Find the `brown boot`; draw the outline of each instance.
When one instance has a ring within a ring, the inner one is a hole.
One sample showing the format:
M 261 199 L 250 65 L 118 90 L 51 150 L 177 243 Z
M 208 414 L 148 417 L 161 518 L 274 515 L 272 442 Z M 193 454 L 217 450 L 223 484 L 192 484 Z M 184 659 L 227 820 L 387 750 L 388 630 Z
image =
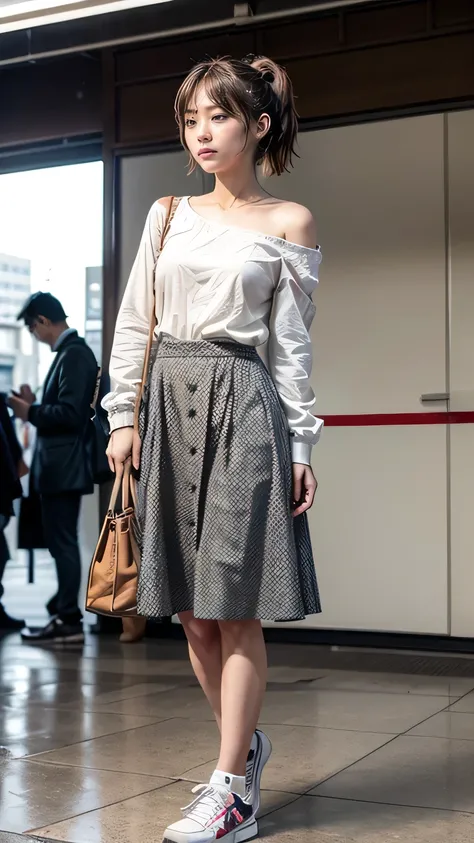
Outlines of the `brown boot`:
M 120 637 L 120 642 L 125 643 L 134 643 L 140 641 L 145 636 L 146 622 L 146 618 L 137 616 L 135 617 L 124 617 L 122 620 L 123 628 L 123 632 Z

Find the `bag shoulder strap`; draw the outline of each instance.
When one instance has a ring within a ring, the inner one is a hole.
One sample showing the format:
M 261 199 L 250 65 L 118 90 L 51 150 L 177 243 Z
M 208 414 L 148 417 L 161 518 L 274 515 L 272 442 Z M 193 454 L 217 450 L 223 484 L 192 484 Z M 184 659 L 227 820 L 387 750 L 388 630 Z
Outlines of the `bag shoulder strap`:
M 155 328 L 157 324 L 156 313 L 156 300 L 155 277 L 155 271 L 153 277 L 153 301 L 152 312 L 150 316 L 149 333 L 145 353 L 141 381 L 137 392 L 134 415 L 134 429 L 138 431 L 138 417 L 140 405 L 149 367 L 149 363 Z M 157 262 L 162 251 L 169 228 L 176 210 L 180 201 L 180 197 L 169 196 L 159 200 L 166 210 L 165 224 L 164 224 L 160 239 L 160 245 Z
M 165 241 L 173 218 L 177 208 L 181 200 L 181 197 L 169 196 L 167 197 L 161 198 L 157 201 L 164 206 L 166 210 L 166 216 L 165 223 L 160 240 L 160 254 L 161 252 Z
M 90 406 L 92 411 L 94 416 L 95 414 L 99 392 L 102 374 L 102 370 L 101 365 L 97 367 L 96 379 L 93 396 Z

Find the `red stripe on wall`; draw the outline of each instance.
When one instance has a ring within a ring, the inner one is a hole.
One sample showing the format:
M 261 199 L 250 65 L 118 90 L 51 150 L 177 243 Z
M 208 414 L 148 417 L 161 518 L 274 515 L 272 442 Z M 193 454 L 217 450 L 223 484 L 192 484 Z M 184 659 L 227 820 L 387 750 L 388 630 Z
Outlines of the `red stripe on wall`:
M 474 411 L 398 413 L 364 414 L 326 415 L 321 416 L 327 426 L 345 427 L 354 426 L 398 426 L 446 424 L 469 424 L 474 423 Z

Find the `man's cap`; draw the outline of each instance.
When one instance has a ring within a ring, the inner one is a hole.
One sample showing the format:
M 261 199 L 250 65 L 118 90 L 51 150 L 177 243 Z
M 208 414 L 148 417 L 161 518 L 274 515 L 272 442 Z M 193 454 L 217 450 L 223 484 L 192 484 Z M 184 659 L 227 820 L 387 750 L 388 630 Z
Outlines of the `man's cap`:
M 17 320 L 25 319 L 25 323 L 36 318 L 41 315 L 55 323 L 63 321 L 67 318 L 64 310 L 59 300 L 51 294 L 39 291 L 31 295 L 25 303 L 21 311 L 18 315 Z

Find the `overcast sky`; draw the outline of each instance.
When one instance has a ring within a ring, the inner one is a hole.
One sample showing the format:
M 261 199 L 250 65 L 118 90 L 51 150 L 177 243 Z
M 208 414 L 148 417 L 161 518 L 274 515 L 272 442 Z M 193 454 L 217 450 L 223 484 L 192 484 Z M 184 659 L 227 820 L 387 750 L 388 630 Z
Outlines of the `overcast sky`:
M 60 299 L 69 317 L 69 323 L 83 334 L 85 306 L 85 267 L 102 265 L 102 213 L 103 205 L 102 190 L 103 168 L 101 161 L 87 164 L 59 167 L 4 175 L 0 176 L 0 252 L 30 259 L 32 263 L 31 283 L 32 291 L 49 291 Z M 45 350 L 42 354 L 42 362 L 46 363 Z

